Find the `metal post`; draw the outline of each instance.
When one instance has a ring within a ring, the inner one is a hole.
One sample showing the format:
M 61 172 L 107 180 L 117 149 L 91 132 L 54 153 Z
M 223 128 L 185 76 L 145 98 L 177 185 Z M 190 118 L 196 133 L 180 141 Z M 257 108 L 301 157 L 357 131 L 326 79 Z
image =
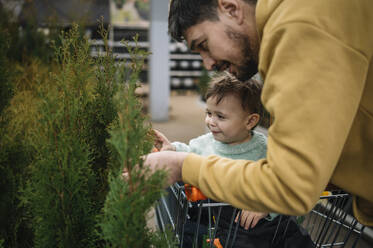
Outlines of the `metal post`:
M 150 111 L 151 117 L 153 121 L 168 121 L 168 115 L 170 90 L 169 53 L 169 37 L 167 32 L 168 30 L 168 8 L 169 0 L 151 0 L 150 22 L 149 35 L 150 47 L 149 68 L 148 70 L 149 76 Z

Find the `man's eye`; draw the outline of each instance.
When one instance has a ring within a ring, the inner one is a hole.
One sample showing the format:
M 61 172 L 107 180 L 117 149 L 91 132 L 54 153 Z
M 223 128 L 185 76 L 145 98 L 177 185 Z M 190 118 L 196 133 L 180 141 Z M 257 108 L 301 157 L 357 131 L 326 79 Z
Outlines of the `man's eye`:
M 206 51 L 208 50 L 208 45 L 207 47 L 208 43 L 207 45 L 207 40 L 203 41 L 202 44 L 201 42 L 199 46 L 201 50 Z

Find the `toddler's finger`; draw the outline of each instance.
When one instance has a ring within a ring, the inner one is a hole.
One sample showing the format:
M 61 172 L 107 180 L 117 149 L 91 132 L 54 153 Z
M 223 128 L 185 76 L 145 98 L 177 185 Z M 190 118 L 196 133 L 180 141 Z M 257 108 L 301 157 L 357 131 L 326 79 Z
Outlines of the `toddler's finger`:
M 254 228 L 257 224 L 260 219 L 257 215 L 253 220 L 251 224 L 251 228 Z
M 251 224 L 252 224 L 254 217 L 252 213 L 250 212 L 247 216 L 245 220 L 244 227 L 245 230 L 248 230 L 249 229 Z
M 251 223 L 248 219 L 245 223 L 244 228 L 246 230 L 248 230 L 250 226 Z
M 166 140 L 167 140 L 166 138 L 162 133 L 155 129 L 153 129 L 155 135 L 158 141 L 162 143 Z
M 249 218 L 247 215 L 246 217 L 242 217 L 241 219 L 241 223 L 240 224 L 243 228 L 247 230 L 247 227 L 249 222 Z

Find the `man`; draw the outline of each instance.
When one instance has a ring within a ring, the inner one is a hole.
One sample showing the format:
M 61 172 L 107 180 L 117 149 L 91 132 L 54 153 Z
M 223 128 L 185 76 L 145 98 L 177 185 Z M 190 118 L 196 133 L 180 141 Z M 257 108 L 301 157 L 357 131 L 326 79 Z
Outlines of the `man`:
M 207 196 L 213 199 L 230 203 L 236 207 L 255 211 L 274 212 L 292 215 L 301 215 L 310 211 L 329 181 L 354 195 L 353 212 L 360 222 L 367 225 L 373 225 L 373 28 L 373 0 L 258 0 L 196 0 L 173 0 L 170 5 L 169 22 L 169 33 L 177 40 L 186 40 L 191 50 L 199 52 L 207 69 L 228 70 L 240 79 L 247 79 L 259 70 L 264 80 L 262 103 L 275 119 L 269 130 L 267 158 L 257 161 L 235 161 L 214 156 L 204 157 L 192 154 L 169 152 L 162 152 L 148 155 L 145 162 L 153 169 L 165 168 L 169 170 L 169 183 L 181 180 L 196 186 Z

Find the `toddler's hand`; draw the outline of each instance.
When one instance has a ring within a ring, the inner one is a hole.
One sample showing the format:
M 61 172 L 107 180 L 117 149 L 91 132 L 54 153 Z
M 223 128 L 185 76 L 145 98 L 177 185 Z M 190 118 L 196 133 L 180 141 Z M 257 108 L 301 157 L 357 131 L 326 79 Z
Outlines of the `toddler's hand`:
M 153 129 L 154 133 L 156 136 L 155 143 L 155 147 L 160 151 L 176 151 L 175 147 L 174 147 L 164 134 L 163 134 L 157 130 Z
M 269 214 L 267 213 L 254 212 L 246 210 L 242 210 L 240 224 L 245 230 L 248 230 L 250 228 L 254 228 L 260 219 L 264 218 Z M 239 214 L 237 214 L 237 215 L 235 219 L 236 224 L 239 219 Z

